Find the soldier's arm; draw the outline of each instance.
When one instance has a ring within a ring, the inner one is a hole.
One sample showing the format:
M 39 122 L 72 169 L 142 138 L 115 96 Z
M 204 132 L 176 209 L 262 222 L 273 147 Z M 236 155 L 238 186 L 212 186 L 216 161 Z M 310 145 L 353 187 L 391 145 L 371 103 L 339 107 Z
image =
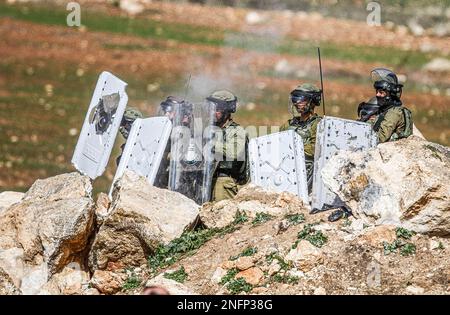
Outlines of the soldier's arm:
M 287 121 L 286 123 L 285 123 L 282 125 L 281 125 L 279 130 L 280 132 L 288 130 L 289 124 Z
M 381 143 L 388 141 L 400 123 L 402 118 L 402 114 L 401 110 L 391 110 L 386 113 L 386 114 L 383 121 L 381 123 L 379 128 L 377 132 L 378 142 Z
M 310 143 L 304 145 L 304 152 L 306 157 L 313 158 L 315 153 L 315 148 L 317 132 L 317 127 L 320 120 L 321 119 L 316 119 L 313 123 L 311 127 L 311 136 Z

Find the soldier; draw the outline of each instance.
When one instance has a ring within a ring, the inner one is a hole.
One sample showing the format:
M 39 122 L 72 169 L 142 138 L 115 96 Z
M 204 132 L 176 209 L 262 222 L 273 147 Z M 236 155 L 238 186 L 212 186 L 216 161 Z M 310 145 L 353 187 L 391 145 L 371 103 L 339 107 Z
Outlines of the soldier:
M 359 104 L 357 112 L 358 112 L 358 121 L 367 122 L 373 125 L 375 123 L 377 116 L 379 113 L 380 105 L 379 107 L 377 99 L 376 97 L 372 97 L 368 102 L 363 102 Z
M 401 98 L 403 85 L 398 83 L 398 78 L 393 72 L 387 69 L 377 68 L 371 71 L 371 75 L 376 93 L 377 102 L 379 107 L 378 114 L 373 124 L 373 128 L 377 134 L 379 144 L 380 143 L 390 141 L 394 141 L 412 135 L 413 129 L 413 124 L 411 111 L 402 105 Z
M 226 90 L 219 90 L 214 92 L 205 99 L 215 107 L 214 120 L 214 125 L 221 129 L 217 136 L 222 137 L 216 140 L 213 150 L 216 162 L 216 165 L 213 177 L 212 190 L 212 200 L 217 201 L 234 198 L 241 186 L 247 183 L 250 177 L 249 169 L 248 150 L 248 145 L 249 139 L 244 129 L 232 119 L 231 114 L 236 112 L 237 98 L 234 94 Z
M 126 109 L 122 118 L 121 124 L 119 128 L 120 133 L 121 133 L 125 140 L 127 140 L 130 131 L 133 123 L 137 118 L 143 118 L 143 117 L 142 113 L 138 110 L 132 107 L 130 107 Z M 117 157 L 116 161 L 116 165 L 119 165 L 122 154 L 125 147 L 126 142 L 121 145 L 121 154 Z
M 322 118 L 314 112 L 315 107 L 320 105 L 322 91 L 312 84 L 306 83 L 295 88 L 290 94 L 290 111 L 294 117 L 280 127 L 280 131 L 293 130 L 299 134 L 303 140 L 304 148 L 308 188 L 311 192 L 312 185 L 316 136 L 317 128 L 318 124 Z M 296 111 L 300 115 L 295 115 L 294 106 Z

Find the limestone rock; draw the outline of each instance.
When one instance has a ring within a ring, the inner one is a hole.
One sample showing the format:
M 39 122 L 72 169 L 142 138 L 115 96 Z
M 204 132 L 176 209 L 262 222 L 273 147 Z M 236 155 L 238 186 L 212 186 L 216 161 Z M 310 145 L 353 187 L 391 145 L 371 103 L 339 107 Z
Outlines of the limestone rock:
M 239 257 L 236 261 L 236 268 L 242 271 L 245 270 L 246 270 L 254 266 L 253 259 L 253 258 L 249 256 L 245 256 L 243 257 Z
M 20 287 L 23 294 L 36 294 L 52 275 L 62 270 L 65 266 L 73 261 L 80 260 L 93 228 L 94 211 L 91 196 L 92 187 L 89 178 L 76 173 L 69 173 L 36 181 L 20 202 L 13 205 L 0 214 L 0 267 L 9 275 L 16 287 Z
M 367 229 L 363 235 L 359 239 L 360 242 L 366 243 L 374 247 L 383 247 L 383 242 L 391 243 L 395 241 L 396 237 L 395 227 L 388 225 L 378 226 L 373 228 Z
M 221 267 L 218 267 L 214 272 L 212 278 L 211 276 L 211 281 L 216 284 L 219 284 L 224 276 L 227 274 L 227 270 Z
M 116 185 L 113 194 L 113 199 L 109 212 L 94 241 L 89 257 L 89 266 L 91 270 L 106 269 L 109 263 L 119 263 L 125 266 L 140 266 L 146 263 L 148 257 L 159 244 L 166 244 L 176 238 L 180 237 L 182 233 L 195 225 L 198 215 L 198 204 L 179 193 L 151 186 L 147 183 L 146 179 L 131 172 L 126 172 Z
M 323 259 L 321 250 L 313 245 L 309 242 L 305 240 L 301 240 L 297 245 L 295 249 L 290 250 L 290 251 L 285 258 L 288 261 L 292 261 L 295 267 L 305 272 L 309 271 L 316 266 L 323 263 Z
M 0 268 L 0 295 L 20 295 L 20 288 L 16 287 L 12 280 L 9 276 L 4 270 Z
M 178 282 L 170 279 L 164 278 L 164 272 L 156 277 L 152 279 L 151 279 L 146 283 L 146 287 L 156 286 L 165 288 L 170 294 L 171 295 L 197 295 L 197 293 L 185 285 Z
M 76 263 L 72 263 L 65 267 L 61 272 L 54 275 L 52 277 L 40 290 L 39 294 L 44 295 L 61 295 L 59 294 L 68 295 L 77 295 L 84 294 L 84 290 L 88 288 L 87 287 L 89 282 L 89 276 L 87 272 L 81 270 L 80 266 Z
M 424 288 L 420 287 L 414 286 L 411 285 L 406 288 L 406 292 L 407 292 L 414 295 L 420 295 L 424 294 L 425 291 Z
M 287 214 L 300 213 L 309 213 L 309 205 L 304 205 L 301 199 L 294 195 L 286 192 L 281 193 L 265 190 L 258 186 L 250 184 L 242 188 L 234 199 L 221 201 L 214 203 L 205 204 L 200 211 L 200 218 L 203 224 L 209 228 L 222 228 L 232 223 L 237 212 L 245 213 L 251 219 L 255 218 L 257 213 L 266 213 L 275 216 L 283 216 Z
M 24 194 L 25 193 L 20 192 L 6 191 L 1 193 L 0 194 L 0 214 L 12 205 L 19 202 L 23 198 Z
M 124 283 L 124 279 L 123 279 L 122 275 L 110 271 L 96 270 L 94 273 L 90 282 L 92 286 L 99 290 L 99 292 L 106 294 L 113 294 L 118 292 L 122 287 Z
M 362 219 L 369 224 L 391 224 L 397 226 L 401 226 L 419 233 L 426 233 L 440 235 L 450 235 L 450 170 L 450 149 L 412 136 L 407 139 L 381 144 L 375 148 L 362 152 L 342 152 L 331 158 L 322 171 L 324 183 L 350 207 L 354 215 Z
M 244 278 L 246 282 L 254 286 L 260 284 L 264 277 L 264 273 L 263 272 L 260 268 L 256 267 L 252 267 L 252 268 L 242 271 L 237 274 L 236 273 L 235 279 Z
M 134 0 L 121 0 L 120 3 L 120 8 L 124 11 L 131 15 L 136 15 L 143 12 L 145 8 L 144 7 L 140 1 Z
M 110 201 L 108 197 L 105 193 L 100 193 L 97 198 L 96 204 L 95 206 L 95 210 L 97 225 L 102 225 L 104 221 L 108 214 L 108 210 L 110 205 Z
M 434 59 L 425 65 L 424 64 L 423 70 L 431 72 L 450 72 L 450 60 L 449 60 L 445 58 L 436 58 Z

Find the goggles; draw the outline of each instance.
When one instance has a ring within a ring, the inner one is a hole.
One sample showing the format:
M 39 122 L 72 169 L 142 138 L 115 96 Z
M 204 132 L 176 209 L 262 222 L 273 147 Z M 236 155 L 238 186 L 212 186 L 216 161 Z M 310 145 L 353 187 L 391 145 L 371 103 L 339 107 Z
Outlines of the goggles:
M 311 98 L 308 96 L 303 94 L 301 95 L 291 95 L 291 102 L 294 104 L 300 103 L 305 101 L 309 101 Z

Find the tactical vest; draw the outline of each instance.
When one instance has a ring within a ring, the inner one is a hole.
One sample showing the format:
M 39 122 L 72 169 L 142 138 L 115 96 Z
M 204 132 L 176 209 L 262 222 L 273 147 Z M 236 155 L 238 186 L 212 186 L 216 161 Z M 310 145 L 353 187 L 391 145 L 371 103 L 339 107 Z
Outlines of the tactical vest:
M 395 141 L 399 139 L 406 138 L 412 135 L 413 133 L 413 129 L 412 114 L 410 110 L 404 107 L 401 107 L 405 124 L 404 130 L 400 131 L 396 130 L 391 136 L 389 140 L 390 141 Z M 373 126 L 374 131 L 378 132 L 379 129 L 384 118 L 386 114 L 390 108 L 389 108 L 379 115 L 376 121 Z
M 312 140 L 312 126 L 316 120 L 320 120 L 322 118 L 316 114 L 315 115 L 311 117 L 307 120 L 306 121 L 302 121 L 296 117 L 293 118 L 288 121 L 289 126 L 288 126 L 287 130 L 293 130 L 298 134 L 299 134 L 303 141 L 303 145 L 310 144 L 311 144 Z M 306 155 L 305 158 L 307 158 Z

